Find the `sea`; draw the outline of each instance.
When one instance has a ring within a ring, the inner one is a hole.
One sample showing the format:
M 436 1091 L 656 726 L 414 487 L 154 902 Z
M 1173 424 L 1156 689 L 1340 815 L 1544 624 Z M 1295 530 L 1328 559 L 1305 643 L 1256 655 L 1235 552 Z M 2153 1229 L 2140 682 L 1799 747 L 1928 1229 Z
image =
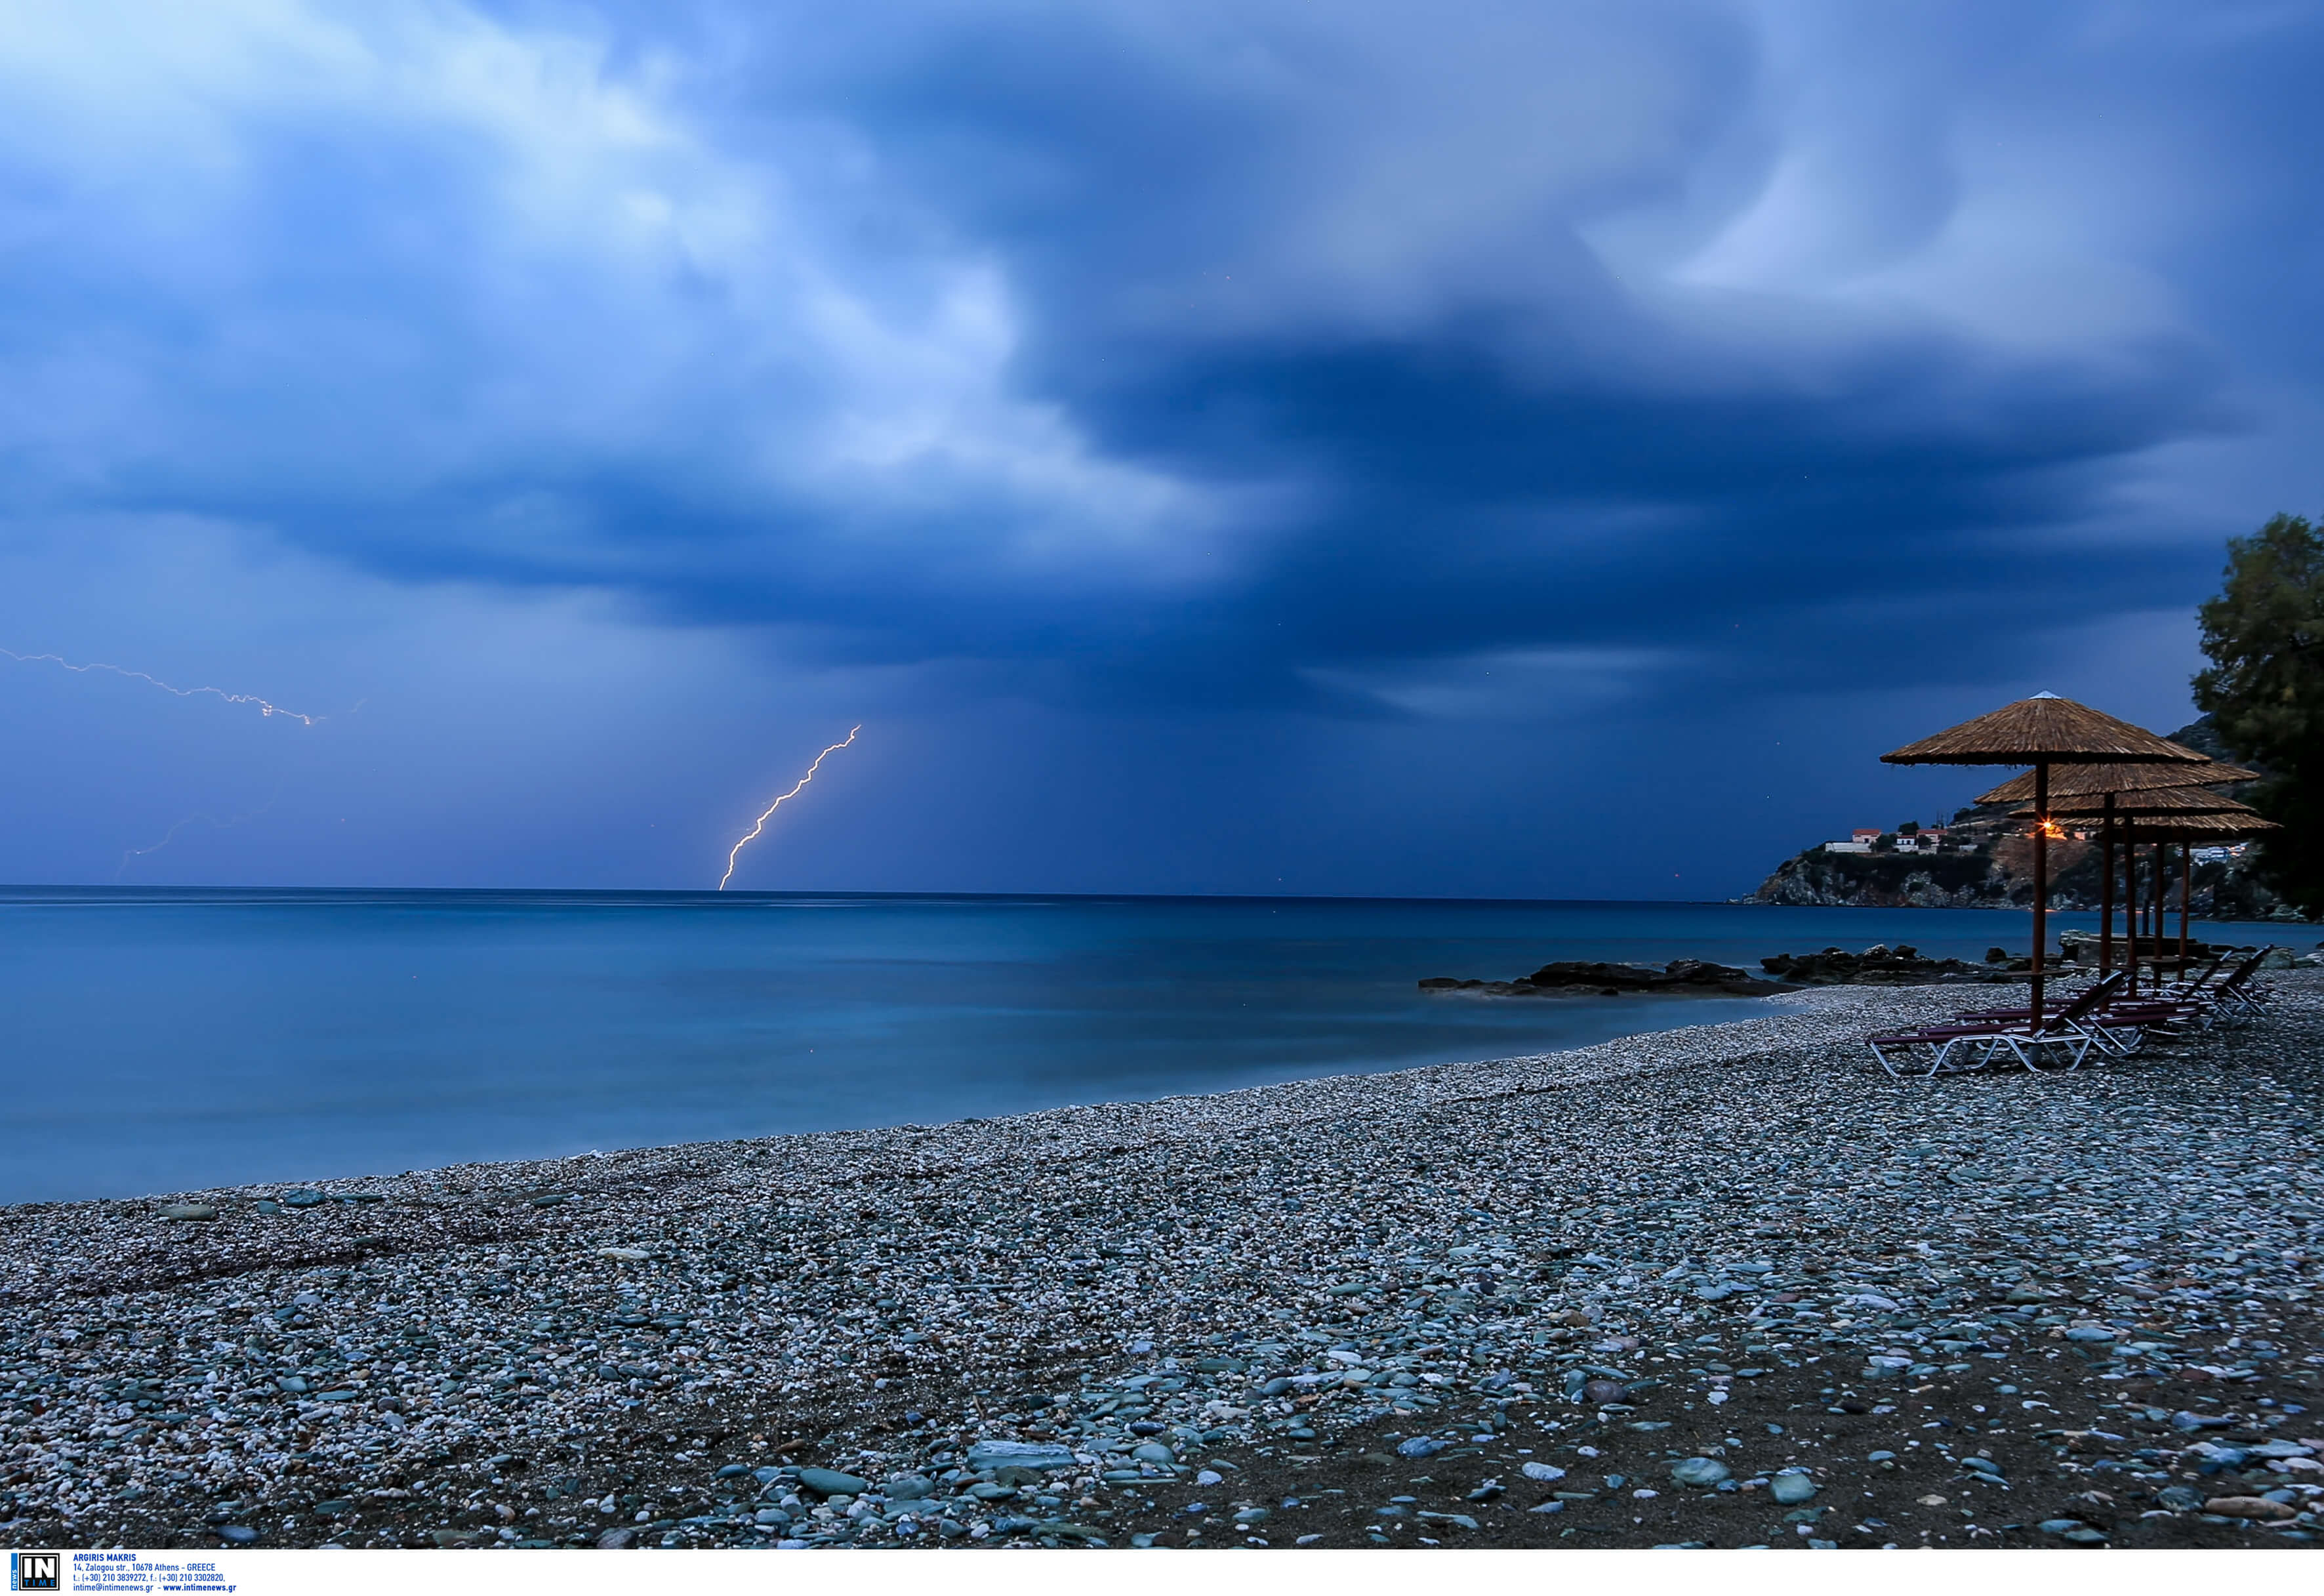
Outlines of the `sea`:
M 1767 954 L 1907 943 L 1939 957 L 2024 947 L 2031 918 L 2024 911 L 1814 909 L 1692 903 L 505 891 L 0 888 L 0 1204 L 164 1194 L 228 1185 L 375 1176 L 468 1161 L 555 1157 L 641 1146 L 968 1119 L 1575 1047 L 1628 1034 L 1766 1014 L 1770 1000 L 1718 998 L 1495 999 L 1422 994 L 1422 977 L 1513 978 L 1551 960 L 1703 958 L 1754 969 Z M 2286 927 L 2225 926 L 2198 932 L 2236 941 L 2284 940 Z M 2058 929 L 2093 924 L 2091 916 L 2055 915 Z

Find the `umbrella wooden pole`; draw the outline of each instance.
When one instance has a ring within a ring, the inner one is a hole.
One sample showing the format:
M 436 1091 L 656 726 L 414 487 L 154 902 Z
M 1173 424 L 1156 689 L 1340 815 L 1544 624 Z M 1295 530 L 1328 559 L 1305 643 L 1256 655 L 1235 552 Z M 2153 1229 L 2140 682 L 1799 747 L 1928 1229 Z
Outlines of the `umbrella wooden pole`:
M 2192 867 L 2191 859 L 2191 844 L 2182 840 L 2181 855 L 2180 955 L 2183 975 L 2189 955 Z
M 2158 841 L 2151 848 L 2152 869 L 2150 918 L 2152 943 L 2156 968 L 2154 985 L 2161 989 L 2162 963 L 2164 957 L 2163 936 L 2166 896 L 2166 844 Z
M 2131 850 L 2132 856 L 2126 879 L 2126 890 L 2130 896 L 2127 910 L 2131 924 L 2132 956 L 2134 967 L 2138 964 L 2145 946 L 2145 920 L 2144 872 L 2135 844 Z
M 2131 919 L 2138 923 L 2138 929 L 2131 933 L 2131 946 L 2146 949 L 2145 957 L 2154 957 L 2154 939 L 2147 935 L 2147 875 L 2152 868 L 2152 859 L 2143 867 L 2135 860 L 2131 863 L 2131 891 L 2138 895 L 2131 907 Z
M 2031 967 L 2030 1012 L 2032 1028 L 2037 1032 L 2043 1025 L 2046 937 L 2046 901 L 2048 893 L 2047 835 L 2049 825 L 2049 767 L 2047 760 L 2036 763 L 2035 825 L 2034 829 L 2033 943 Z
M 2110 792 L 2106 796 L 2105 813 L 2101 826 L 2101 881 L 2099 973 L 2102 978 L 2111 973 L 2113 961 L 2113 864 L 2115 843 L 2114 820 L 2115 795 Z
M 2135 911 L 2136 897 L 2136 854 L 2135 840 L 2126 835 L 2123 848 L 2123 909 L 2126 942 L 2126 965 L 2129 978 L 2126 991 L 2133 994 L 2136 993 L 2138 971 Z

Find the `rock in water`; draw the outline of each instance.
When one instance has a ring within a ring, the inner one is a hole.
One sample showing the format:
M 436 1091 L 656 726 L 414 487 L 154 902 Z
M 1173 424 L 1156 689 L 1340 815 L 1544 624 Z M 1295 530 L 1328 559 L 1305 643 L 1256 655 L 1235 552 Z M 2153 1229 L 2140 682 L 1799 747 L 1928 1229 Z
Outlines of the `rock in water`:
M 1955 959 L 1932 959 L 1921 956 L 1914 948 L 1901 946 L 1894 950 L 1877 945 L 1855 955 L 1833 946 L 1804 956 L 1783 954 L 1762 959 L 1762 968 L 1768 975 L 1787 983 L 1812 985 L 1845 984 L 1918 984 L 1944 978 L 1981 979 L 1988 973 L 1983 967 Z
M 1562 960 L 1544 965 L 1518 983 L 1539 989 L 1580 988 L 1595 991 L 1641 992 L 1693 989 L 1748 992 L 1773 991 L 1775 983 L 1757 977 L 1739 968 L 1682 957 L 1659 969 L 1648 965 Z
M 1582 961 L 1555 961 L 1510 983 L 1443 977 L 1424 978 L 1417 985 L 1427 992 L 1462 991 L 1497 996 L 1526 996 L 1567 992 L 1587 992 L 1608 995 L 1646 992 L 1719 992 L 1747 995 L 1768 994 L 1785 990 L 1780 983 L 1757 977 L 1743 969 L 1690 959 L 1676 959 L 1665 966 Z

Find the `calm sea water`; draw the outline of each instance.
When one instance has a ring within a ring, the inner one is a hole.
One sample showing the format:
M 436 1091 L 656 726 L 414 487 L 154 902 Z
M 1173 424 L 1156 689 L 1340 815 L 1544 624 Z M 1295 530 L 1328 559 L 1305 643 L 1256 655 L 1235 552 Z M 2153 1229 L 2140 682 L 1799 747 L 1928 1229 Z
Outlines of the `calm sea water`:
M 0 889 L 0 1086 L 6 1102 L 0 1202 L 138 1195 L 241 1182 L 293 1180 L 688 1140 L 959 1119 L 1573 1047 L 1633 1032 L 1765 1013 L 1750 1000 L 1423 998 L 1414 983 L 1431 974 L 1508 978 L 1556 957 L 1664 961 L 1684 955 L 1754 966 L 1763 954 L 1886 941 L 1971 957 L 2026 937 L 2024 913 L 1777 909 L 1724 905 L 1366 900 Z

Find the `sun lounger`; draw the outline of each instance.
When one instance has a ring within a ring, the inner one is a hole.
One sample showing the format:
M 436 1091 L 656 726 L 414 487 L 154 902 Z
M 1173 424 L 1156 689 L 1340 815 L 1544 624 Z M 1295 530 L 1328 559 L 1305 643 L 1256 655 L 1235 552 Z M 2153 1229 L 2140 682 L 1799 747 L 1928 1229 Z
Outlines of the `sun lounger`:
M 2224 975 L 2218 974 L 2217 964 L 2196 982 L 2166 987 L 2150 998 L 2144 994 L 2132 1001 L 2163 1006 L 2175 1010 L 2181 1023 L 2207 1029 L 2220 1023 L 2237 1021 L 2255 1014 L 2266 999 L 2255 982 L 2256 973 L 2273 949 L 2265 946 L 2246 955 Z
M 2249 995 L 2254 977 L 2270 950 L 2262 949 L 2237 962 L 2234 968 L 2221 974 L 2225 958 L 2217 959 L 2200 975 L 2153 992 L 2123 997 L 2095 1010 L 2082 1021 L 2100 1046 L 2118 1054 L 2133 1051 L 2147 1035 L 2177 1037 L 2247 1017 L 2255 1010 Z
M 2085 991 L 2094 1002 L 2078 1003 L 2070 996 L 2067 1006 L 2052 1012 L 2075 1014 L 2073 1021 L 2105 1054 L 2126 1056 L 2136 1051 L 2149 1029 L 2170 1027 L 2182 1017 L 2182 1010 L 2159 998 L 2123 996 L 2128 979 L 2126 972 L 2115 972 Z M 1954 1022 L 1962 1025 L 2029 1022 L 2032 1012 L 2029 1007 L 1964 1012 Z
M 2045 1050 L 2055 1049 L 2069 1055 L 2068 1068 L 2079 1067 L 2096 1041 L 2085 1023 L 2121 985 L 2115 977 L 2088 986 L 2034 1025 L 2029 1010 L 2021 1017 L 1961 1020 L 1871 1037 L 1867 1040 L 1882 1069 L 1894 1079 L 1974 1071 L 1997 1063 L 2004 1051 L 2031 1072 L 2042 1068 L 2037 1062 Z M 1911 1069 L 1917 1054 L 1927 1057 L 1926 1068 Z
M 2061 1013 L 2089 997 L 2094 997 L 2101 1003 L 2114 1001 L 2128 982 L 2126 973 L 2116 972 L 2078 992 L 2058 992 L 2052 994 L 2061 1001 L 2050 1006 L 2048 1013 Z M 2026 1020 L 2032 1018 L 2031 1007 L 2021 1007 L 1967 1011 L 1955 1015 L 1955 1023 L 1968 1023 Z
M 2272 945 L 2259 949 L 2242 964 L 2218 989 L 2216 998 L 2224 1009 L 2239 1017 L 2252 1017 L 2273 1000 L 2273 989 L 2260 978 L 2260 972 L 2269 957 L 2279 950 Z
M 2199 973 L 2136 994 L 2137 1000 L 2144 1001 L 2173 1002 L 2207 1001 L 2234 977 L 2235 972 L 2245 961 L 2237 959 L 2232 967 L 2227 955 L 2220 955 Z

